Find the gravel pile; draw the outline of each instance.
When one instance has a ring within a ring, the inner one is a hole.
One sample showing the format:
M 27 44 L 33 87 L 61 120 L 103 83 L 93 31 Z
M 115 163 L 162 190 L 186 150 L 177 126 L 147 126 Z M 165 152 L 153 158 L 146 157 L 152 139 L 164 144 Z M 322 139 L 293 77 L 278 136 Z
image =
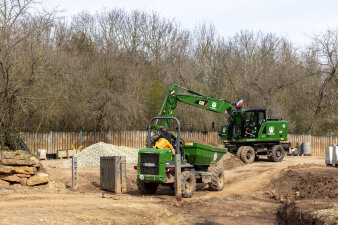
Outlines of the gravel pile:
M 138 149 L 128 147 L 111 145 L 112 144 L 108 144 L 101 142 L 99 142 L 84 149 L 76 155 L 77 159 L 78 167 L 100 166 L 100 157 L 103 156 L 126 156 L 126 159 L 127 163 L 137 163 L 138 155 Z M 71 167 L 71 159 L 60 165 L 60 167 Z

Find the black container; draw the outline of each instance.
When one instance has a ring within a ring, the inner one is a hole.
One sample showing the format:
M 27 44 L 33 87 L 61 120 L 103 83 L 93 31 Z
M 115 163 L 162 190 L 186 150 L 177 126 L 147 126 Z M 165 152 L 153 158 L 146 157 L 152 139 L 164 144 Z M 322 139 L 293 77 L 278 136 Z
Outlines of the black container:
M 47 152 L 46 157 L 48 159 L 57 159 L 57 154 L 56 153 L 52 153 L 48 154 Z

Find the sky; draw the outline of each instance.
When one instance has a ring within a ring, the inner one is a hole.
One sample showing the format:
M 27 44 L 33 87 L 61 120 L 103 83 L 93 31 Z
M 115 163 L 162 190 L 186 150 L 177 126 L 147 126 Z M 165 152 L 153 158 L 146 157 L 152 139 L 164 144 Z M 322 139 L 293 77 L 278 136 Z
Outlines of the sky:
M 183 28 L 192 30 L 201 23 L 205 22 L 213 24 L 220 35 L 226 38 L 234 35 L 242 30 L 259 31 L 266 33 L 273 33 L 279 36 L 285 37 L 296 45 L 302 47 L 310 43 L 310 36 L 314 33 L 321 33 L 328 29 L 338 29 L 338 0 L 47 0 L 43 3 L 47 9 L 52 9 L 56 7 L 60 11 L 59 15 L 69 18 L 74 15 L 84 10 L 93 13 L 117 8 L 129 11 L 136 10 L 140 10 L 148 12 L 156 12 L 161 16 L 170 19 L 174 19 L 181 24 Z

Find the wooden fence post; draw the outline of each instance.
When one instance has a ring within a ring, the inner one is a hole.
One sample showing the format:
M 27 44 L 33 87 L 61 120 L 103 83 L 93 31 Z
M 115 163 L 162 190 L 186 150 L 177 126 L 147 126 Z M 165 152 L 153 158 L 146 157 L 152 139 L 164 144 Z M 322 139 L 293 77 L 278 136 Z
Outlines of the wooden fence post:
M 218 143 L 218 134 L 217 130 L 215 134 L 216 138 L 216 146 Z
M 50 131 L 50 149 L 49 153 L 53 153 L 53 133 L 54 132 Z
M 83 134 L 81 130 L 80 132 L 80 146 L 84 145 L 83 144 Z

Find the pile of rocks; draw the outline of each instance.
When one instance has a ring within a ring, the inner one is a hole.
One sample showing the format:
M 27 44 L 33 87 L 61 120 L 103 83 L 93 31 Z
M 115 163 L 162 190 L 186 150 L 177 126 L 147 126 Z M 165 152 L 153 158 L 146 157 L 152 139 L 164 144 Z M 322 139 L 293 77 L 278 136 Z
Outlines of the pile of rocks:
M 0 185 L 7 185 L 5 186 L 14 185 L 33 186 L 43 184 L 47 184 L 49 180 L 48 174 L 43 173 L 39 172 L 41 164 L 37 158 L 29 154 L 28 152 L 20 150 L 15 151 L 0 151 Z

